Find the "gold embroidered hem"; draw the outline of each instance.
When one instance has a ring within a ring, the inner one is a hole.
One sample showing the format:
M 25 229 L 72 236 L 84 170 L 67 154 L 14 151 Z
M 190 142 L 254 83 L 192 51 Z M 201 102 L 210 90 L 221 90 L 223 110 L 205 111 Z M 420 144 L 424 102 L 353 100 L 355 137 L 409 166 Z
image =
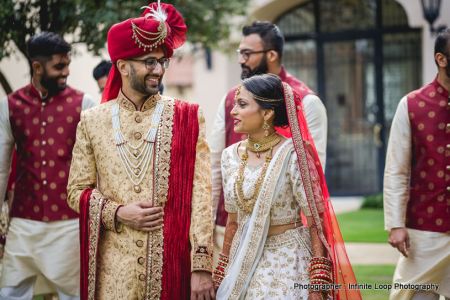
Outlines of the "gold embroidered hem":
M 89 203 L 89 256 L 88 287 L 88 300 L 95 300 L 96 281 L 97 263 L 97 256 L 98 244 L 100 236 L 101 219 L 102 209 L 104 204 L 104 200 L 101 194 L 97 190 L 93 190 L 91 196 Z
M 102 223 L 105 228 L 114 232 L 118 232 L 119 230 L 118 229 L 119 225 L 117 221 L 116 220 L 116 214 L 119 207 L 124 206 L 109 200 L 107 200 L 103 208 L 102 213 Z
M 171 148 L 174 108 L 174 101 L 172 99 L 166 103 L 162 116 L 157 138 L 154 170 L 154 174 L 159 176 L 154 176 L 155 186 L 156 189 L 153 193 L 153 202 L 157 205 L 164 206 L 167 199 L 169 184 Z M 159 299 L 161 294 L 162 286 L 163 251 L 164 243 L 163 228 L 148 233 L 147 256 L 147 271 L 145 291 L 146 299 Z

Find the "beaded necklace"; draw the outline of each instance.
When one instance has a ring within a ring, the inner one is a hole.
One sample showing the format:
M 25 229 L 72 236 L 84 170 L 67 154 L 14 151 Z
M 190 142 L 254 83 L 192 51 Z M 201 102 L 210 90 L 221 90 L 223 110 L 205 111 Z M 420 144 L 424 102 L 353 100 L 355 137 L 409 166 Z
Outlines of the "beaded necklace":
M 121 131 L 120 114 L 119 104 L 115 103 L 112 107 L 112 116 L 113 134 L 117 150 L 128 177 L 134 185 L 134 189 L 140 191 L 140 185 L 149 167 L 153 152 L 156 136 L 164 107 L 164 103 L 160 100 L 157 104 L 153 113 L 150 127 L 144 139 L 139 144 L 135 146 L 125 139 L 125 138 Z

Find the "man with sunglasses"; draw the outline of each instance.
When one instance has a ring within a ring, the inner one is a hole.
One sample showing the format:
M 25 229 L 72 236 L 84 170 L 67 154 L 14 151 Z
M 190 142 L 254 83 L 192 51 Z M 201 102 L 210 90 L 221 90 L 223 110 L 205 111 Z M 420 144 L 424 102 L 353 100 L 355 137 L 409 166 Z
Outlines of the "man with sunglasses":
M 423 299 L 438 300 L 440 295 L 450 298 L 450 147 L 450 28 L 438 33 L 434 48 L 434 59 L 438 69 L 437 77 L 431 82 L 403 97 L 399 103 L 392 124 L 386 158 L 386 164 L 384 176 L 384 207 L 385 229 L 389 231 L 389 243 L 401 253 L 393 278 L 394 284 L 390 294 L 390 299 Z
M 264 21 L 256 21 L 242 29 L 243 36 L 237 50 L 238 62 L 241 66 L 241 80 L 254 75 L 268 73 L 275 74 L 292 87 L 296 93 L 302 96 L 302 102 L 296 105 L 302 105 L 308 126 L 312 136 L 323 168 L 325 169 L 327 133 L 327 121 L 326 110 L 320 99 L 302 82 L 287 72 L 282 64 L 284 38 L 277 25 Z M 210 140 L 211 152 L 213 191 L 213 206 L 216 219 L 215 236 L 214 240 L 216 252 L 221 249 L 223 236 L 227 218 L 227 214 L 224 207 L 224 200 L 222 190 L 222 181 L 220 161 L 223 149 L 245 138 L 233 131 L 233 120 L 230 113 L 234 105 L 234 97 L 236 88 L 232 88 L 222 100 L 219 106 Z M 286 135 L 290 135 L 283 129 L 278 127 L 277 132 Z
M 205 137 L 204 119 L 198 105 L 160 95 L 158 91 L 174 50 L 184 44 L 187 29 L 182 16 L 172 5 L 163 3 L 152 3 L 145 9 L 140 17 L 128 19 L 111 27 L 108 33 L 108 49 L 113 65 L 103 93 L 103 104 L 82 114 L 78 128 L 68 186 L 68 203 L 75 210 L 80 212 L 81 254 L 81 295 L 83 299 L 149 299 L 214 299 L 214 290 L 211 277 L 212 267 L 212 228 L 210 167 L 209 150 Z

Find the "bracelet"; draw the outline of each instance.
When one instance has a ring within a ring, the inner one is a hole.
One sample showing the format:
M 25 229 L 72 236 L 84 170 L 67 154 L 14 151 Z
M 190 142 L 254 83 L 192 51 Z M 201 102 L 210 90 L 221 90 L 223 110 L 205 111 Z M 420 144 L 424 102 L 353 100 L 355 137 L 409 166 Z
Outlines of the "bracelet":
M 224 255 L 223 253 L 219 253 L 219 261 L 221 261 L 227 264 L 228 264 L 229 260 L 228 256 Z
M 332 265 L 331 260 L 326 257 L 312 257 L 310 261 L 310 263 L 319 263 L 326 264 L 331 266 Z
M 331 267 L 323 264 L 313 264 L 315 265 L 310 265 L 308 269 L 309 272 L 313 271 L 318 269 L 323 270 L 331 271 Z

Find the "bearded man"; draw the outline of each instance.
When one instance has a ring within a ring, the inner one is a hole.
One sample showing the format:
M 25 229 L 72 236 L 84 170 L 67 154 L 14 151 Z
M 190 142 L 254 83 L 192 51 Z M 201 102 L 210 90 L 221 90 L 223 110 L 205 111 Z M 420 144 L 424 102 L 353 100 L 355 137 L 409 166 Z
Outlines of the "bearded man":
M 0 299 L 32 299 L 33 294 L 57 292 L 60 299 L 79 299 L 79 249 L 78 236 L 79 232 L 78 215 L 68 207 L 66 189 L 77 124 L 82 110 L 94 106 L 95 102 L 87 95 L 68 86 L 68 82 L 71 46 L 58 35 L 51 32 L 43 32 L 32 37 L 27 43 L 31 72 L 31 83 L 0 100 L 0 195 L 5 195 L 9 177 L 12 151 L 16 148 L 16 160 L 10 180 L 15 182 L 15 192 L 11 210 L 11 221 L 6 241 L 2 272 L 0 280 L 1 287 Z
M 211 277 L 212 267 L 212 238 L 211 189 L 209 151 L 205 138 L 204 119 L 197 105 L 161 95 L 157 91 L 174 50 L 184 43 L 187 29 L 182 17 L 172 5 L 151 3 L 140 17 L 128 19 L 111 27 L 108 33 L 108 50 L 113 64 L 103 95 L 105 103 L 82 114 L 78 128 L 68 187 L 68 202 L 73 209 L 80 212 L 82 299 L 214 299 L 214 290 Z

